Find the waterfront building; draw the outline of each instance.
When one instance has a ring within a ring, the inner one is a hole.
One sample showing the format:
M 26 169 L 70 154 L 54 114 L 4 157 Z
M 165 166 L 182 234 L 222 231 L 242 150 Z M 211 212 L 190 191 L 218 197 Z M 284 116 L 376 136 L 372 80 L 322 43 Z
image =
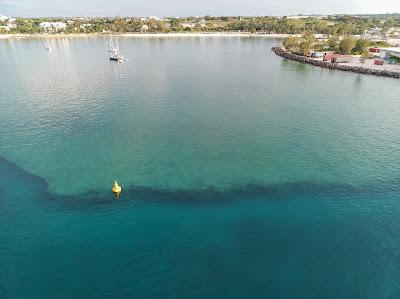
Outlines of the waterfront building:
M 92 24 L 88 24 L 90 23 L 86 24 L 81 24 L 80 27 L 81 29 L 85 29 L 84 28 L 92 26 Z
M 380 55 L 381 58 L 386 60 L 389 59 L 391 58 L 389 57 L 395 57 L 400 58 L 400 47 L 392 47 L 390 48 L 378 48 Z
M 62 22 L 41 22 L 39 25 L 40 28 L 46 29 L 50 29 L 61 30 L 66 28 L 67 24 Z
M 185 23 L 181 23 L 181 26 L 185 28 L 193 28 L 197 25 L 196 24 L 188 22 L 183 22 Z

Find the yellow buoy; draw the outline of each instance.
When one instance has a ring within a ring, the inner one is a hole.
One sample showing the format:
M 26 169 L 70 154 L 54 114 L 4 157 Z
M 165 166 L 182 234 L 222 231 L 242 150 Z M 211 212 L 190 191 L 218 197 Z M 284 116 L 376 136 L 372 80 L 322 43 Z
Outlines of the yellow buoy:
M 115 179 L 114 184 L 112 188 L 112 192 L 116 195 L 117 198 L 119 196 L 122 191 L 121 185 L 120 187 Z

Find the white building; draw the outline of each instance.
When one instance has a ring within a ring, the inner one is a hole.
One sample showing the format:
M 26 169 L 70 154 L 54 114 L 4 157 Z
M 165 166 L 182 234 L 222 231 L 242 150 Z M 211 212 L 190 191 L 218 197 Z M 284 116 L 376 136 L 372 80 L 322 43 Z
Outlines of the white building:
M 149 16 L 149 20 L 163 21 L 163 19 L 156 16 Z
M 92 26 L 93 25 L 88 23 L 86 24 L 81 24 L 80 27 L 81 29 L 85 29 L 84 28 Z
M 296 15 L 294 16 L 287 16 L 287 19 L 303 19 L 312 18 L 312 16 L 306 15 Z
M 199 19 L 197 23 L 202 27 L 205 27 L 206 26 L 206 22 L 205 19 Z
M 8 22 L 7 25 L 8 28 L 11 29 L 16 28 L 17 27 L 17 23 L 15 22 Z
M 193 23 L 183 22 L 185 23 L 181 23 L 181 25 L 185 28 L 193 28 L 197 25 Z
M 400 58 L 400 47 L 393 47 L 391 48 L 379 48 L 378 47 L 381 58 L 386 59 L 390 57 L 390 56 L 394 56 Z
M 378 35 L 382 33 L 382 28 L 378 27 L 373 27 L 375 28 L 371 28 L 366 31 L 366 34 L 371 35 Z
M 67 24 L 62 22 L 43 22 L 39 24 L 39 27 L 45 29 L 49 29 L 62 30 L 66 28 Z
M 40 28 L 44 28 L 48 29 L 46 28 L 50 28 L 52 27 L 51 23 L 52 24 L 51 22 L 41 22 L 39 25 Z
M 0 16 L 0 21 L 5 21 L 9 18 L 7 16 L 1 15 Z

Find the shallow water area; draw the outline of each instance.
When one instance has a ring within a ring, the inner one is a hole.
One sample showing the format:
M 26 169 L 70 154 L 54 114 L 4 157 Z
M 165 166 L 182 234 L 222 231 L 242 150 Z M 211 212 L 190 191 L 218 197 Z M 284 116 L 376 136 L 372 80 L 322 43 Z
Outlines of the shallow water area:
M 129 62 L 121 64 L 109 62 L 107 55 L 107 37 L 49 39 L 53 52 L 46 52 L 42 39 L 0 40 L 0 228 L 0 298 L 7 298 L 147 298 L 151 297 L 178 298 L 196 297 L 201 298 L 396 298 L 400 296 L 399 228 L 400 220 L 400 147 L 399 84 L 396 80 L 326 70 L 281 59 L 269 51 L 279 40 L 245 37 L 148 38 L 142 37 L 121 37 L 118 44 Z M 124 189 L 118 201 L 110 191 L 115 177 Z

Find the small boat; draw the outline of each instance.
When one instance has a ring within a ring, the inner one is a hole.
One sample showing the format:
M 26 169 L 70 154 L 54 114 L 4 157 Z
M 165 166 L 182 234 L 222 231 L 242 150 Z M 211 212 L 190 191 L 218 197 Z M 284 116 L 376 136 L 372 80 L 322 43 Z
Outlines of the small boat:
M 52 51 L 52 47 L 49 45 L 44 48 L 48 49 L 46 50 L 50 52 Z
M 116 195 L 117 199 L 122 191 L 122 187 L 118 185 L 117 181 L 115 179 L 114 184 L 112 188 L 112 192 L 115 194 L 115 197 Z
M 113 54 L 115 55 L 110 55 L 109 59 L 112 61 L 123 62 L 123 61 L 127 61 L 127 59 L 123 58 L 125 57 L 118 54 Z
M 119 54 L 119 48 L 117 40 L 114 41 L 111 35 L 110 37 L 109 48 L 109 52 L 113 54 L 110 54 L 109 58 L 111 61 L 122 62 L 127 61 L 127 59 L 123 56 Z

